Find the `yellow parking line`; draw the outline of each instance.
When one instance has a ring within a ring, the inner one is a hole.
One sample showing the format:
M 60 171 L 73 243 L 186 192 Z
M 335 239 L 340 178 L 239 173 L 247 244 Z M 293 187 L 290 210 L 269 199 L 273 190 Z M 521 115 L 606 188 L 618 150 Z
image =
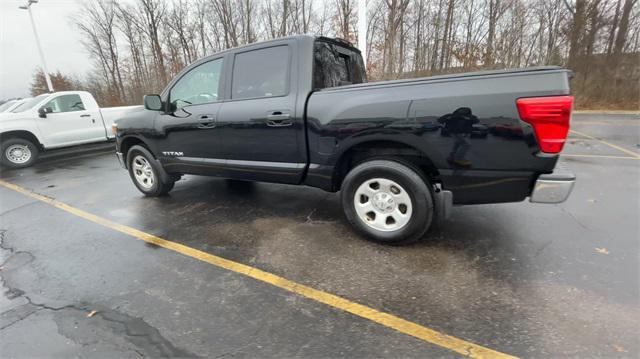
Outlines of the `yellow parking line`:
M 640 154 L 621 147 L 603 140 L 581 132 L 573 130 L 569 130 L 574 133 L 585 137 L 589 139 L 595 140 L 615 149 L 616 149 L 629 155 L 637 159 L 640 159 Z
M 82 218 L 111 229 L 164 248 L 236 273 L 240 274 L 316 301 L 366 319 L 408 335 L 472 358 L 516 358 L 509 355 L 448 335 L 401 318 L 366 306 L 326 292 L 321 291 L 262 270 L 174 242 L 156 236 L 109 220 L 71 206 L 49 197 L 34 192 L 14 184 L 0 180 L 2 186 L 48 204 Z
M 579 154 L 561 154 L 561 157 L 577 157 L 596 158 L 600 158 L 619 159 L 623 159 L 640 160 L 640 158 L 625 156 L 604 155 L 599 155 Z

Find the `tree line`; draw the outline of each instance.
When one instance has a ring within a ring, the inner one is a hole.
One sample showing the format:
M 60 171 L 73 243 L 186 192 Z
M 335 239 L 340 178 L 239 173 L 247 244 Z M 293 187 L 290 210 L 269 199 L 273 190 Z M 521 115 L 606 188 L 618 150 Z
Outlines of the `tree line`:
M 638 108 L 640 100 L 640 14 L 638 0 L 367 0 L 367 68 L 370 81 L 487 69 L 512 68 L 545 65 L 559 65 L 573 70 L 572 88 L 578 108 Z M 67 82 L 92 92 L 102 105 L 139 104 L 144 93 L 157 93 L 183 68 L 197 59 L 224 49 L 267 39 L 305 33 L 342 38 L 357 44 L 357 0 L 137 0 L 125 3 L 108 0 L 82 2 L 82 10 L 73 16 L 83 39 L 83 44 L 94 64 L 94 70 L 82 78 Z M 34 78 L 33 92 L 42 91 L 43 74 Z

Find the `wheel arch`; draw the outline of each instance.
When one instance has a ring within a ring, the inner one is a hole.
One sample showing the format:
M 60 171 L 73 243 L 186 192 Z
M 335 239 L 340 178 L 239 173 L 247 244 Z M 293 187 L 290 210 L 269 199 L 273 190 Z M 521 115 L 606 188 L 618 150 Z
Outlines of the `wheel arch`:
M 418 171 L 421 176 L 432 184 L 438 179 L 439 173 L 437 168 L 427 154 L 413 145 L 401 141 L 385 139 L 371 139 L 354 143 L 344 149 L 337 157 L 332 178 L 333 186 L 336 190 L 340 189 L 342 182 L 347 174 L 352 168 L 365 161 L 373 159 L 394 159 L 409 165 Z
M 119 150 L 122 154 L 122 158 L 125 165 L 125 168 L 129 169 L 128 163 L 129 161 L 128 156 L 127 158 L 129 152 L 132 147 L 137 145 L 143 147 L 144 150 L 148 152 L 154 162 L 156 163 L 159 174 L 164 182 L 168 182 L 173 180 L 174 181 L 180 178 L 180 175 L 173 174 L 169 174 L 165 169 L 162 164 L 149 145 L 142 139 L 136 136 L 127 136 L 120 141 Z
M 37 136 L 31 132 L 26 130 L 15 130 L 13 131 L 8 131 L 0 133 L 0 143 L 1 143 L 11 138 L 20 138 L 31 142 L 38 147 L 39 150 L 44 150 L 44 146 Z
M 155 154 L 151 150 L 147 143 L 142 139 L 136 136 L 131 135 L 123 138 L 120 143 L 119 148 L 120 153 L 121 151 L 123 158 L 125 164 L 128 160 L 127 156 L 130 148 L 136 145 L 139 145 L 145 148 L 155 157 Z

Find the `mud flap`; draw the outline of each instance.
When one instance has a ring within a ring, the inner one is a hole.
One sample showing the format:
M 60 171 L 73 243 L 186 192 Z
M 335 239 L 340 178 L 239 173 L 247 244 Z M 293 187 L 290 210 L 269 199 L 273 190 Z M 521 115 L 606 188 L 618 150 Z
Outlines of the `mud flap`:
M 440 184 L 436 184 L 434 187 L 434 219 L 436 224 L 439 224 L 445 221 L 449 218 L 451 214 L 451 210 L 453 206 L 453 195 L 451 191 L 443 190 Z

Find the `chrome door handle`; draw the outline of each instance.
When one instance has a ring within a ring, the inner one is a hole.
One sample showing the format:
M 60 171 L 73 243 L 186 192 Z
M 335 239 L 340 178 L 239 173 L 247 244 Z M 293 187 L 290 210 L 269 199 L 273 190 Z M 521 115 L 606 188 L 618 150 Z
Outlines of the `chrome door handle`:
M 82 114 L 84 115 L 80 115 L 80 117 L 89 117 L 92 115 L 88 114 Z
M 204 114 L 199 116 L 199 121 L 201 121 L 199 125 L 197 125 L 198 130 L 199 129 L 210 129 L 216 127 L 215 116 L 213 115 L 208 114 Z

